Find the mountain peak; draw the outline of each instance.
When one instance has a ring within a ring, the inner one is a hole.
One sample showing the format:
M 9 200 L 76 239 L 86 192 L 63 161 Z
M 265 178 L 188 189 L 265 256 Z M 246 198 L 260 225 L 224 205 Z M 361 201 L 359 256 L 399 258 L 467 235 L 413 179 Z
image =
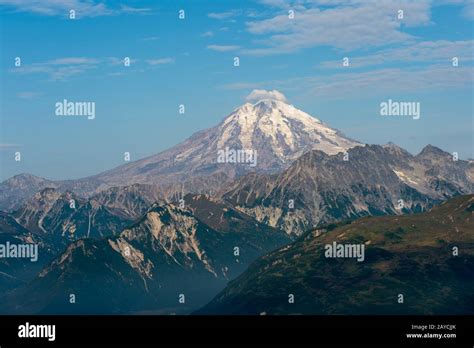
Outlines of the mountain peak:
M 138 182 L 168 184 L 179 181 L 192 181 L 191 185 L 200 185 L 194 181 L 196 176 L 209 177 L 216 175 L 225 175 L 226 178 L 231 179 L 252 171 L 263 173 L 276 172 L 287 167 L 303 154 L 314 149 L 330 154 L 344 152 L 351 148 L 362 144 L 346 137 L 337 130 L 332 128 L 305 112 L 288 103 L 285 97 L 279 91 L 254 91 L 251 98 L 247 98 L 247 102 L 235 109 L 215 127 L 200 131 L 181 143 L 159 154 L 127 164 L 99 175 L 95 177 L 101 182 L 105 182 L 110 186 L 120 186 L 126 179 L 127 184 Z M 237 156 L 226 156 L 230 153 L 245 152 L 245 155 L 236 160 Z M 193 192 L 200 192 L 199 188 L 195 188 Z
M 432 155 L 439 156 L 451 156 L 450 154 L 444 151 L 437 147 L 430 144 L 428 144 L 423 148 L 417 156 L 418 157 L 424 157 Z
M 327 126 L 318 119 L 284 101 L 271 98 L 258 99 L 254 104 L 246 103 L 233 111 L 219 126 L 219 137 L 218 146 L 223 148 L 232 143 L 235 148 L 236 144 L 244 149 L 271 150 L 282 163 L 287 163 L 294 160 L 305 152 L 315 149 L 331 154 L 345 151 L 350 148 L 361 144 L 343 136 L 340 132 Z
M 258 100 L 252 104 L 255 106 L 259 106 L 264 105 L 270 107 L 275 107 L 282 106 L 282 105 L 286 106 L 290 105 L 290 104 L 284 101 L 269 98 L 266 98 Z
M 390 141 L 382 146 L 385 148 L 401 148 L 401 147 L 394 143 L 395 142 Z
M 395 155 L 401 156 L 405 156 L 412 157 L 412 156 L 409 152 L 398 145 L 392 142 L 388 142 L 388 143 L 382 146 L 385 150 L 387 150 L 391 153 Z
M 236 114 L 239 115 L 247 115 L 250 113 L 252 113 L 259 117 L 267 116 L 271 118 L 283 117 L 286 118 L 300 119 L 309 122 L 313 122 L 322 123 L 318 119 L 304 112 L 297 108 L 293 105 L 283 101 L 270 98 L 266 98 L 257 100 L 253 103 L 247 102 L 236 109 L 228 116 L 231 117 Z
M 340 153 L 362 144 L 346 137 L 337 130 L 330 127 L 314 117 L 290 104 L 282 93 L 276 90 L 270 91 L 254 90 L 244 104 L 234 110 L 219 124 L 209 129 L 199 131 L 183 142 L 169 149 L 155 155 L 122 165 L 116 168 L 79 181 L 64 182 L 60 184 L 42 183 L 37 185 L 39 189 L 47 186 L 71 189 L 81 195 L 85 192 L 94 192 L 116 186 L 124 186 L 136 183 L 157 184 L 173 192 L 173 186 L 184 182 L 190 187 L 188 192 L 202 192 L 226 183 L 236 177 L 254 171 L 262 173 L 272 173 L 284 169 L 305 153 L 314 149 L 330 154 Z

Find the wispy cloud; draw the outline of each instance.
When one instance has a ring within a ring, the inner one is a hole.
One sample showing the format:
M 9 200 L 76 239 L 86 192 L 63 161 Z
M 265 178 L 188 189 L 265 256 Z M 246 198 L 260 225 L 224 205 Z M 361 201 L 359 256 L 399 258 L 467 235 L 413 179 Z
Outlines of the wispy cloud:
M 174 63 L 175 60 L 172 58 L 168 57 L 166 58 L 154 59 L 146 60 L 146 62 L 150 65 L 161 65 Z
M 121 5 L 120 8 L 119 12 L 123 13 L 140 14 L 150 14 L 152 10 L 151 8 L 141 8 L 133 7 L 125 5 Z
M 107 63 L 113 66 L 123 66 L 125 57 L 117 58 L 119 57 L 108 57 L 104 59 Z M 135 58 L 131 57 L 129 57 L 131 66 L 132 65 L 134 65 L 139 61 Z
M 474 60 L 472 53 L 474 49 L 474 40 L 460 41 L 451 41 L 441 40 L 439 41 L 425 41 L 389 49 L 382 50 L 374 54 L 362 56 L 350 57 L 350 67 L 355 68 L 360 67 L 373 66 L 385 64 L 402 63 L 442 63 L 451 64 L 452 58 L 456 56 L 461 63 L 472 61 Z M 343 68 L 342 59 L 335 61 L 328 61 L 322 62 L 319 66 L 325 68 Z
M 228 19 L 236 16 L 241 12 L 237 10 L 231 10 L 233 11 L 219 12 L 220 13 L 213 12 L 208 14 L 208 17 L 213 19 L 222 20 Z
M 48 62 L 44 63 L 44 65 L 93 65 L 97 64 L 101 61 L 99 60 L 94 58 L 80 57 L 69 57 L 65 58 L 61 58 L 52 60 Z
M 200 35 L 203 37 L 210 37 L 214 36 L 214 32 L 212 31 L 207 31 L 203 33 Z
M 258 101 L 264 99 L 269 99 L 287 102 L 287 99 L 285 95 L 281 92 L 277 90 L 271 90 L 258 89 L 254 89 L 246 98 L 247 101 L 252 102 Z
M 76 14 L 76 18 L 105 16 L 116 15 L 123 13 L 136 14 L 145 14 L 150 12 L 150 9 L 146 8 L 138 8 L 122 5 L 118 7 L 107 7 L 103 2 L 92 0 L 0 0 L 0 5 L 6 8 L 14 11 L 34 13 L 40 15 L 69 17 L 69 10 L 74 10 Z
M 347 1 L 307 1 L 295 2 L 295 17 L 290 19 L 287 12 L 278 11 L 276 15 L 264 19 L 247 22 L 247 31 L 261 37 L 254 42 L 256 47 L 244 49 L 243 53 L 254 55 L 264 55 L 290 53 L 306 48 L 318 46 L 328 46 L 347 51 L 354 49 L 370 46 L 379 47 L 414 40 L 413 36 L 401 30 L 402 26 L 422 26 L 430 23 L 430 0 L 424 0 L 415 1 L 405 0 L 393 1 L 357 0 Z M 397 16 L 399 9 L 403 9 L 405 14 L 404 19 L 400 20 Z M 265 1 L 274 5 L 283 4 L 278 1 Z M 323 3 L 332 6 L 319 7 Z
M 292 90 L 306 96 L 339 99 L 358 96 L 379 95 L 388 93 L 398 93 L 426 91 L 439 91 L 470 87 L 474 76 L 474 69 L 470 67 L 451 67 L 444 65 L 432 65 L 408 69 L 395 68 L 374 70 L 368 72 L 344 72 L 322 76 L 318 75 L 299 77 L 289 79 L 252 82 L 242 82 L 226 84 L 220 88 L 233 90 L 266 89 Z
M 155 41 L 159 39 L 160 38 L 156 36 L 153 36 L 149 37 L 145 37 L 140 39 L 140 41 Z
M 0 150 L 6 149 L 17 148 L 22 146 L 18 144 L 6 143 L 0 143 Z
M 33 63 L 28 65 L 24 65 L 10 69 L 10 72 L 24 75 L 31 74 L 46 74 L 51 81 L 65 81 L 72 77 L 86 73 L 94 69 L 119 68 L 124 66 L 124 57 L 119 58 L 117 57 L 92 58 L 82 57 L 65 57 L 43 62 Z M 137 70 L 131 70 L 127 67 L 128 71 L 115 71 L 105 70 L 105 74 L 116 76 L 123 75 L 127 72 L 141 72 L 145 71 L 145 67 L 148 67 L 174 63 L 174 58 L 168 57 L 156 59 L 139 59 L 130 57 L 130 67 L 141 68 Z
M 44 62 L 37 63 L 33 63 L 29 65 L 23 65 L 23 66 L 10 69 L 11 72 L 22 74 L 33 74 L 40 73 L 49 75 L 49 79 L 56 81 L 65 80 L 71 77 L 96 68 L 100 62 L 100 60 L 94 58 L 78 57 L 67 57 L 65 58 L 60 58 Z
M 279 8 L 288 8 L 292 6 L 292 4 L 290 1 L 284 0 L 260 0 L 259 2 L 263 4 L 264 5 L 266 5 Z
M 208 45 L 207 47 L 208 49 L 220 52 L 224 52 L 233 51 L 240 49 L 240 46 L 236 45 Z
M 452 67 L 445 65 L 430 65 L 432 66 L 410 69 L 402 69 L 398 68 L 374 70 L 367 72 L 341 73 L 325 78 L 314 78 L 309 84 L 307 91 L 311 94 L 317 96 L 328 96 L 336 98 L 347 98 L 348 96 L 363 95 L 372 95 L 388 93 L 410 93 L 422 91 L 441 91 L 459 87 L 470 87 L 474 75 L 474 71 L 472 67 Z
M 22 92 L 17 93 L 17 97 L 21 99 L 24 99 L 29 100 L 34 99 L 44 94 L 40 92 L 24 91 Z

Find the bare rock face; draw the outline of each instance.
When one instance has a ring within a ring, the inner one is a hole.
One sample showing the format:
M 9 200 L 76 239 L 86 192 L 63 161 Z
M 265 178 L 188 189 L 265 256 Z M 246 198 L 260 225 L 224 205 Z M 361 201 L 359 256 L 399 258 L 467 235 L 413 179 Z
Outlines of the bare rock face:
M 153 204 L 161 199 L 156 187 L 137 184 L 126 187 L 117 187 L 105 190 L 87 199 L 69 191 L 63 193 L 53 188 L 46 188 L 38 192 L 11 214 L 12 218 L 31 233 L 42 239 L 50 250 L 58 252 L 62 251 L 69 243 L 82 238 L 99 238 L 111 236 L 120 233 L 125 227 L 144 214 Z
M 356 147 L 348 150 L 346 154 L 329 155 L 323 152 L 315 150 L 306 154 L 297 160 L 279 175 L 266 175 L 250 174 L 240 178 L 229 188 L 221 193 L 223 198 L 243 211 L 260 221 L 284 230 L 291 234 L 299 234 L 319 224 L 369 215 L 397 214 L 423 211 L 449 197 L 474 192 L 474 183 L 472 179 L 472 171 L 473 165 L 466 161 L 458 160 L 454 161 L 451 155 L 431 146 L 426 147 L 419 155 L 414 156 L 393 144 L 385 146 L 371 145 Z

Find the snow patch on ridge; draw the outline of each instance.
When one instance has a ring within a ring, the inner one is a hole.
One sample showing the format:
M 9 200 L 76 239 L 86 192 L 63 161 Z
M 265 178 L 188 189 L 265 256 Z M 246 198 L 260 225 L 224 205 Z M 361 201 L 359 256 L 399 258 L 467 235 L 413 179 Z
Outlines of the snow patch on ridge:
M 397 170 L 393 169 L 393 172 L 397 175 L 400 180 L 408 184 L 417 185 L 419 185 L 419 183 L 411 178 L 409 176 L 402 172 Z

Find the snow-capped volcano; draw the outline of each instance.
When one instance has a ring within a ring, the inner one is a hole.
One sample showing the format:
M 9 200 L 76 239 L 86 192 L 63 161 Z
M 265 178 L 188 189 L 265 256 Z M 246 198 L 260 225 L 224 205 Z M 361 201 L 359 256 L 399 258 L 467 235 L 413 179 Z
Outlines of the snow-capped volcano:
M 215 127 L 199 131 L 183 142 L 167 150 L 143 159 L 128 163 L 110 170 L 83 179 L 52 182 L 44 180 L 27 192 L 28 197 L 43 187 L 56 187 L 61 191 L 68 190 L 88 196 L 112 187 L 136 184 L 149 184 L 161 186 L 166 196 L 174 195 L 178 190 L 192 193 L 215 191 L 235 178 L 248 172 L 269 173 L 279 172 L 289 167 L 294 160 L 313 149 L 320 150 L 331 155 L 362 144 L 345 137 L 338 131 L 329 127 L 319 120 L 289 104 L 281 93 L 277 91 L 254 90 L 245 103 L 232 112 Z M 4 208 L 10 208 L 19 202 L 11 199 L 20 192 L 13 179 L 0 185 L 0 204 L 5 201 Z
M 135 183 L 169 183 L 194 179 L 197 177 L 223 174 L 227 177 L 232 178 L 248 171 L 273 172 L 287 167 L 293 161 L 306 152 L 316 148 L 331 155 L 362 144 L 343 136 L 339 131 L 329 127 L 319 120 L 281 100 L 266 98 L 252 103 L 248 102 L 236 109 L 215 127 L 196 133 L 185 141 L 163 152 L 100 174 L 96 178 L 110 185 L 119 185 Z M 247 151 L 255 155 L 255 161 L 251 163 L 234 159 L 219 161 L 219 154 L 232 152 Z
M 238 108 L 225 119 L 218 128 L 220 133 L 219 146 L 224 147 L 236 134 L 243 148 L 263 148 L 267 143 L 275 156 L 284 163 L 297 158 L 306 151 L 313 149 L 317 149 L 329 154 L 333 154 L 346 151 L 348 149 L 361 144 L 345 137 L 338 131 L 329 127 L 317 119 L 291 105 L 279 100 L 263 99 L 254 104 L 247 103 Z

